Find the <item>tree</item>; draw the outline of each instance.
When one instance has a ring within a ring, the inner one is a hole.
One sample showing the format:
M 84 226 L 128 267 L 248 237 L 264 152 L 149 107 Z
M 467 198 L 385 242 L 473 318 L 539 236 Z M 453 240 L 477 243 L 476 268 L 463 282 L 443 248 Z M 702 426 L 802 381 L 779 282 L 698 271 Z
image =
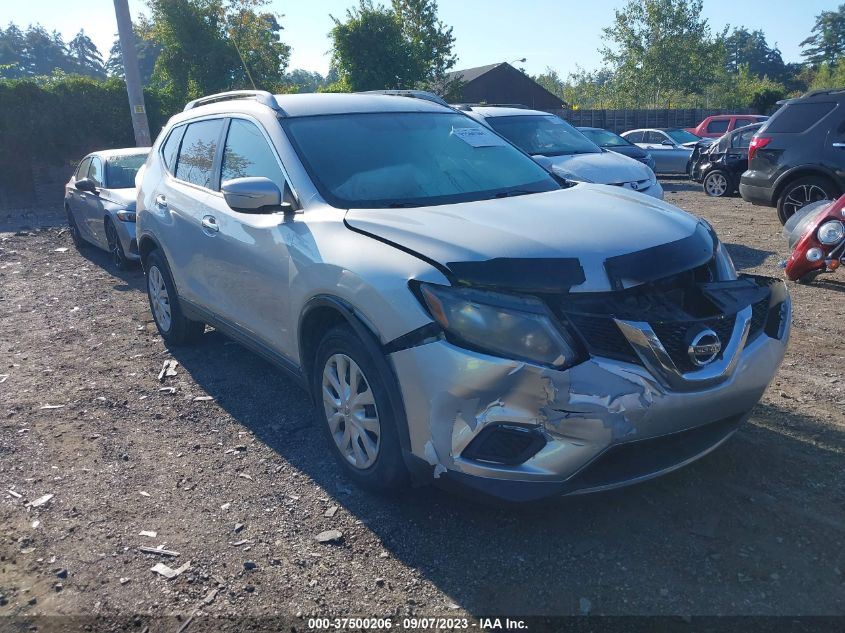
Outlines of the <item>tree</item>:
M 714 77 L 715 70 L 724 60 L 723 33 L 713 37 L 707 20 L 702 17 L 702 0 L 631 0 L 620 10 L 616 10 L 613 24 L 602 31 L 609 44 L 600 51 L 613 73 L 620 89 L 619 95 L 631 95 L 625 100 L 636 106 L 645 96 L 654 107 L 670 102 L 672 98 L 700 92 Z
M 27 72 L 22 54 L 25 46 L 25 41 L 23 32 L 14 24 L 10 23 L 7 29 L 4 31 L 0 28 L 0 68 L 0 76 L 7 78 L 20 78 L 26 76 Z
M 48 33 L 40 24 L 28 27 L 24 35 L 23 47 L 21 53 L 21 65 L 26 75 L 30 76 L 41 75 L 48 75 L 57 69 L 67 73 L 73 73 L 76 65 L 69 58 L 66 46 L 59 32 Z
M 442 94 L 453 94 L 457 83 L 448 79 L 447 72 L 455 63 L 456 58 L 452 53 L 454 42 L 451 29 L 437 18 L 437 4 L 435 0 L 393 0 L 391 7 L 373 4 L 372 0 L 361 0 L 358 6 L 347 10 L 346 19 L 342 21 L 332 16 L 334 26 L 329 34 L 332 40 L 332 67 L 338 72 L 338 81 L 332 84 L 332 88 L 355 90 L 426 88 Z
M 360 0 L 359 6 L 347 10 L 346 18 L 343 22 L 333 16 L 334 26 L 329 34 L 332 41 L 332 65 L 337 71 L 339 79 L 333 86 L 354 91 L 402 88 L 412 88 L 421 78 L 412 53 L 406 42 L 402 27 L 394 11 L 381 5 L 373 5 L 372 0 Z
M 290 50 L 280 39 L 281 25 L 276 14 L 261 11 L 267 0 L 154 0 L 149 0 L 152 17 L 151 37 L 162 47 L 155 64 L 153 81 L 168 87 L 175 99 L 182 101 L 202 95 L 238 88 L 249 88 L 254 84 L 257 88 L 275 90 L 282 86 Z
M 285 83 L 291 87 L 296 92 L 304 93 L 315 92 L 327 84 L 327 80 L 320 73 L 309 71 L 302 69 L 295 69 L 286 74 Z
M 68 43 L 67 48 L 68 54 L 75 64 L 77 73 L 97 78 L 105 78 L 105 72 L 102 56 L 93 41 L 85 34 L 84 29 L 81 29 L 72 40 Z
M 780 50 L 776 47 L 772 48 L 768 45 L 765 35 L 761 30 L 750 31 L 742 27 L 733 30 L 725 39 L 726 59 L 725 66 L 729 73 L 738 73 L 741 66 L 747 65 L 750 73 L 761 77 L 766 76 L 775 81 L 779 81 L 785 78 L 786 66 L 782 58 Z
M 435 85 L 441 90 L 448 91 L 447 73 L 454 65 L 457 58 L 452 52 L 455 40 L 452 34 L 452 28 L 445 25 L 437 16 L 438 6 L 436 0 L 392 0 L 393 10 L 401 25 L 403 35 L 411 50 L 411 55 L 415 66 L 414 71 L 420 78 L 418 82 L 423 88 Z
M 810 84 L 810 89 L 825 89 L 842 88 L 845 84 L 845 56 L 832 64 L 823 63 L 818 69 Z
M 817 16 L 811 35 L 801 42 L 800 46 L 804 49 L 802 53 L 808 64 L 816 68 L 823 64 L 833 65 L 845 54 L 845 4 L 841 4 L 836 11 L 823 11 Z

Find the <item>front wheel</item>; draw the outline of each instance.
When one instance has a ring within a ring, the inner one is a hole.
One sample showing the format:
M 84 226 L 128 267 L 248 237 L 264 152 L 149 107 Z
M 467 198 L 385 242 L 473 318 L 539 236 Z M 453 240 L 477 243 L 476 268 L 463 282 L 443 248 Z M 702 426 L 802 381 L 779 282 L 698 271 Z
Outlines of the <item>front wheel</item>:
M 87 247 L 87 243 L 82 236 L 74 217 L 69 207 L 65 207 L 68 222 L 69 230 L 75 247 L 79 250 Z
M 709 172 L 703 182 L 703 189 L 706 194 L 711 197 L 724 197 L 730 195 L 733 191 L 733 185 L 729 176 L 726 172 L 719 170 Z
M 405 486 L 408 480 L 408 474 L 403 461 L 391 395 L 374 358 L 364 343 L 347 324 L 331 329 L 324 337 L 318 347 L 312 377 L 312 387 L 321 425 L 328 438 L 333 454 L 348 476 L 359 485 L 366 488 L 383 491 L 397 490 Z
M 126 255 L 116 229 L 112 221 L 107 219 L 105 222 L 105 230 L 107 241 L 113 264 L 119 270 L 127 270 L 130 266 L 130 262 Z
M 205 327 L 204 323 L 189 319 L 183 314 L 171 275 L 165 259 L 157 249 L 147 255 L 146 264 L 147 290 L 150 307 L 155 323 L 160 334 L 166 343 L 177 346 L 193 343 L 202 335 Z
M 822 200 L 834 200 L 837 196 L 837 192 L 833 184 L 825 178 L 813 176 L 798 179 L 786 185 L 778 199 L 777 208 L 779 220 L 783 224 L 799 210 L 808 204 Z

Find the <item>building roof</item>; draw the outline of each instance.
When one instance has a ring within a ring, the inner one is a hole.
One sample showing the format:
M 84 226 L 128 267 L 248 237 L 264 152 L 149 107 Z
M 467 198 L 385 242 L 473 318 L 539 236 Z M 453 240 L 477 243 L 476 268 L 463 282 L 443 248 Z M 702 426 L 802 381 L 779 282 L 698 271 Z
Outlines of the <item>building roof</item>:
M 449 80 L 454 80 L 459 79 L 465 82 L 469 82 L 474 80 L 492 70 L 502 65 L 507 65 L 506 62 L 497 63 L 461 70 L 453 71 L 447 74 Z

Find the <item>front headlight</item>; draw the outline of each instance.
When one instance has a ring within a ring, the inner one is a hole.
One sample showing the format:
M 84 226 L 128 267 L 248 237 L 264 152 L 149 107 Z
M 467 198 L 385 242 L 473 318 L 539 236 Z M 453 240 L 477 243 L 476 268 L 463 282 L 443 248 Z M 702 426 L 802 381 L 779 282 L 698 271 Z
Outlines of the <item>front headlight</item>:
M 561 369 L 572 366 L 583 359 L 572 337 L 557 324 L 543 303 L 535 298 L 424 283 L 420 283 L 417 287 L 419 297 L 433 318 L 444 329 L 447 339 L 454 344 L 505 358 L 528 361 Z
M 124 222 L 136 222 L 136 212 L 134 211 L 124 209 L 117 212 L 116 215 L 118 219 Z
M 564 179 L 571 182 L 582 183 L 593 183 L 593 181 L 582 176 L 580 176 L 566 170 L 560 169 L 554 169 L 555 174 Z
M 723 244 L 719 241 L 717 244 L 715 255 L 715 263 L 717 280 L 722 281 L 734 280 L 737 279 L 737 275 L 735 266 L 729 254 Z
M 819 227 L 817 235 L 819 242 L 826 245 L 834 245 L 839 243 L 845 236 L 845 226 L 840 220 L 831 220 L 824 223 Z

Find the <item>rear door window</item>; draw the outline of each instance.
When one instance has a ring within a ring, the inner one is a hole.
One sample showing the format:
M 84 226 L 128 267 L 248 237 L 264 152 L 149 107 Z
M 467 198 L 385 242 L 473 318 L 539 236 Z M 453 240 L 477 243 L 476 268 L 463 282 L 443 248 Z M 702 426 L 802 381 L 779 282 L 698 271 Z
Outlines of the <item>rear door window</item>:
M 812 126 L 833 110 L 836 106 L 836 102 L 810 102 L 802 103 L 784 104 L 770 119 L 766 127 L 766 133 L 802 133 Z
M 178 156 L 175 176 L 179 179 L 199 186 L 211 189 L 215 186 L 213 168 L 218 143 L 223 124 L 223 119 L 211 119 L 196 122 L 188 125 L 183 137 Z
M 733 147 L 736 148 L 746 149 L 750 146 L 750 142 L 754 135 L 758 130 L 755 128 L 753 128 L 734 135 L 733 138 Z
M 643 143 L 643 132 L 637 131 L 638 132 L 633 132 L 625 136 L 626 140 L 632 143 Z
M 729 119 L 725 120 L 714 120 L 709 123 L 707 127 L 707 133 L 718 133 L 720 134 L 725 133 L 728 129 L 730 121 Z

